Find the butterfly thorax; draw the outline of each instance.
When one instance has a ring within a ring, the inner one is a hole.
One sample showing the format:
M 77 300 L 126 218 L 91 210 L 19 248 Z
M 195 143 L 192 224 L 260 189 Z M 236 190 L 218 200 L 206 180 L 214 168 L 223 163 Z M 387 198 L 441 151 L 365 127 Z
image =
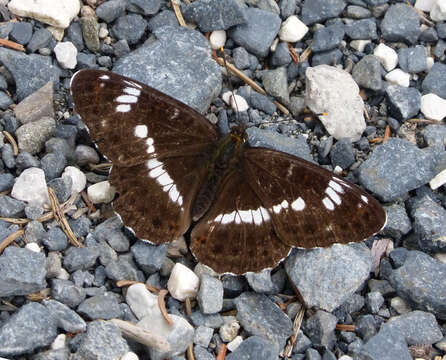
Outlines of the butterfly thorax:
M 230 133 L 225 136 L 219 141 L 206 166 L 208 173 L 205 183 L 201 187 L 197 195 L 191 214 L 193 221 L 196 221 L 202 217 L 207 211 L 215 199 L 215 195 L 223 179 L 227 174 L 227 173 L 236 169 L 246 140 L 247 140 L 246 129 L 246 125 L 240 125 L 232 128 Z

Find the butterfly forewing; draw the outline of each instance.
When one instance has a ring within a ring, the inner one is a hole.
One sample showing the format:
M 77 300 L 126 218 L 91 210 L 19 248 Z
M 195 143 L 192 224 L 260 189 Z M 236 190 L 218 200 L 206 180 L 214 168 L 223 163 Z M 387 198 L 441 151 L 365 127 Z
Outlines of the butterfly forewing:
M 271 268 L 287 256 L 291 248 L 280 241 L 274 231 L 272 220 L 259 198 L 253 191 L 240 168 L 225 175 L 213 204 L 209 210 L 193 229 L 191 236 L 191 250 L 199 261 L 211 267 L 219 273 L 230 273 L 241 274 L 250 271 L 256 272 L 266 268 Z
M 72 79 L 71 88 L 75 108 L 81 117 L 102 154 L 112 161 L 113 165 L 110 179 L 120 195 L 114 204 L 116 212 L 123 218 L 125 224 L 133 230 L 138 237 L 157 243 L 170 241 L 183 234 L 190 225 L 190 208 L 198 190 L 206 178 L 206 159 L 213 150 L 218 134 L 216 128 L 197 112 L 172 98 L 136 81 L 108 72 L 96 70 L 84 70 L 77 73 Z
M 380 204 L 371 196 L 352 184 L 324 169 L 302 159 L 277 151 L 259 148 L 248 148 L 243 154 L 242 166 L 245 170 L 250 183 L 253 190 L 262 201 L 262 205 L 267 209 L 274 223 L 274 229 L 282 241 L 288 245 L 305 248 L 329 246 L 334 243 L 345 243 L 361 241 L 380 231 L 386 223 L 386 214 Z

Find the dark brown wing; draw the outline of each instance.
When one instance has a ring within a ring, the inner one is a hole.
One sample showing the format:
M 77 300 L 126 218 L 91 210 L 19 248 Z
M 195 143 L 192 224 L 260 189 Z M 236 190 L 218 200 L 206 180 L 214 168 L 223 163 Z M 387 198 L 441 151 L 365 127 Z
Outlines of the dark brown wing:
M 380 231 L 384 227 L 386 220 L 386 214 L 379 202 L 358 187 L 322 168 L 304 160 L 281 152 L 262 148 L 247 148 L 243 153 L 242 166 L 251 187 L 267 210 L 274 223 L 274 229 L 280 239 L 287 245 L 305 248 L 320 247 L 325 247 L 335 243 L 345 243 L 361 241 Z
M 183 234 L 190 225 L 190 208 L 198 190 L 206 176 L 206 158 L 213 148 L 218 136 L 217 129 L 203 116 L 184 104 L 156 90 L 134 80 L 109 72 L 94 70 L 82 70 L 74 75 L 71 84 L 71 90 L 75 107 L 88 129 L 100 152 L 113 162 L 111 183 L 115 186 L 120 196 L 115 203 L 115 211 L 122 216 L 124 223 L 132 229 L 138 237 L 157 243 L 169 241 Z
M 191 236 L 191 250 L 199 261 L 211 267 L 219 273 L 228 273 L 241 274 L 250 271 L 257 272 L 269 267 L 274 267 L 278 262 L 286 257 L 291 248 L 280 241 L 274 231 L 272 220 L 268 212 L 263 206 L 261 201 L 248 182 L 241 168 L 227 174 L 220 185 L 214 202 L 209 210 L 193 229 Z

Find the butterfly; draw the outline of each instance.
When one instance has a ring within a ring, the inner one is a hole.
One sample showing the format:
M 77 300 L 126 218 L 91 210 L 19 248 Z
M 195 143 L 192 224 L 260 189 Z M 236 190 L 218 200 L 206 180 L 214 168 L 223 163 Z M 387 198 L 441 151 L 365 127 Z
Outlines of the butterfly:
M 386 214 L 379 202 L 355 185 L 314 164 L 286 153 L 265 148 L 250 147 L 247 141 L 246 128 L 242 126 L 232 128 L 229 134 L 221 137 L 216 127 L 202 115 L 183 103 L 144 84 L 111 72 L 96 70 L 81 70 L 74 75 L 71 82 L 71 92 L 75 109 L 86 125 L 99 151 L 113 163 L 109 180 L 120 195 L 113 203 L 114 210 L 122 219 L 124 223 L 138 238 L 157 244 L 171 241 L 186 233 L 193 224 L 190 236 L 190 248 L 196 259 L 219 273 L 243 274 L 273 267 L 288 255 L 292 247 L 308 248 L 329 246 L 334 243 L 345 243 L 361 241 L 380 231 L 386 223 Z

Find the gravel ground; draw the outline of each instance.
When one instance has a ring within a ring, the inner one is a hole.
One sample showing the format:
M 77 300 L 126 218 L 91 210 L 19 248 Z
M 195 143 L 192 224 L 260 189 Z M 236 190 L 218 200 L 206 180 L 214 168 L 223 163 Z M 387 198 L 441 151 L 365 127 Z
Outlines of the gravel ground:
M 170 0 L 63 0 L 0 0 L 0 38 L 12 41 L 0 48 L 0 215 L 0 279 L 0 357 L 7 359 L 215 359 L 226 344 L 228 360 L 274 360 L 286 351 L 292 360 L 345 360 L 446 359 L 446 127 L 442 121 L 446 116 L 446 2 L 442 0 L 210 0 L 184 1 L 178 9 L 189 26 L 180 26 Z M 384 205 L 388 222 L 382 232 L 360 243 L 305 250 L 296 249 L 276 268 L 239 276 L 219 275 L 193 258 L 188 249 L 188 236 L 159 247 L 137 239 L 113 212 L 112 201 L 116 195 L 108 180 L 107 160 L 97 151 L 82 120 L 74 113 L 69 84 L 75 71 L 87 68 L 109 70 L 153 86 L 203 113 L 226 134 L 234 124 L 247 123 L 250 144 L 287 152 L 318 164 L 363 187 Z M 211 51 L 224 45 L 226 60 L 267 91 L 264 96 L 215 62 Z M 55 219 L 49 210 L 55 198 L 64 216 Z M 172 324 L 168 324 L 158 302 L 162 296 Z M 233 90 L 237 105 L 228 100 Z

